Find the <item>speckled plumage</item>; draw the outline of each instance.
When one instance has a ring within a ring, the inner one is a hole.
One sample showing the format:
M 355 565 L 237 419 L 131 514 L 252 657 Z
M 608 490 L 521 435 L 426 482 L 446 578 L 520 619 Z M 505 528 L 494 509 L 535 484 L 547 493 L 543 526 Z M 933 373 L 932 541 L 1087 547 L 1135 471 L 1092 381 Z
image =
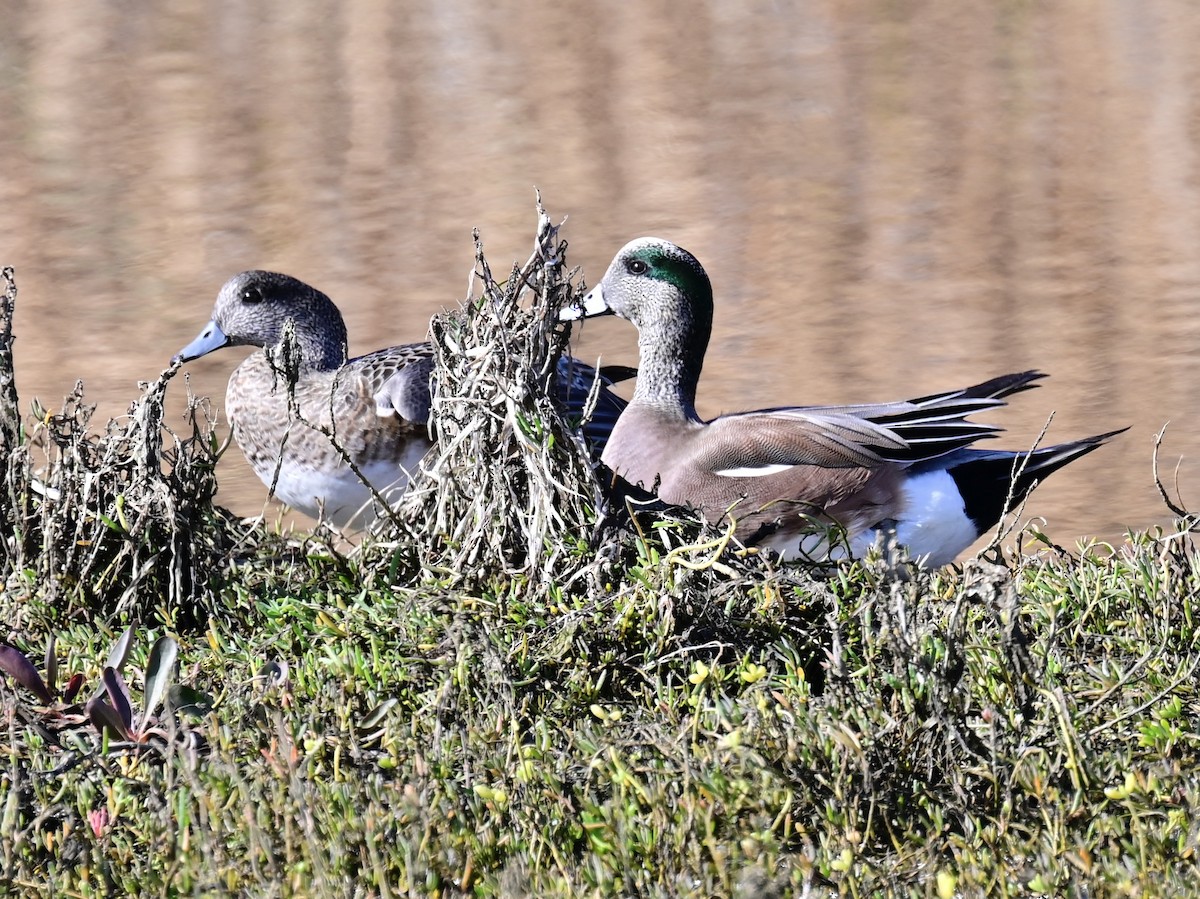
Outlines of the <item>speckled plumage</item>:
M 713 299 L 709 278 L 695 256 L 667 241 L 643 237 L 624 246 L 579 311 L 565 311 L 564 318 L 614 313 L 631 321 L 639 331 L 640 364 L 636 392 L 606 444 L 602 461 L 628 482 L 656 491 L 667 502 L 694 508 L 712 523 L 733 518 L 739 539 L 768 546 L 789 557 L 840 553 L 812 535 L 824 525 L 835 524 L 845 532 L 840 554 L 862 555 L 881 530 L 895 533 L 913 555 L 934 566 L 949 562 L 1001 517 L 1010 494 L 1019 501 L 1047 474 L 1096 448 L 1116 432 L 1023 453 L 975 450 L 970 444 L 998 433 L 998 428 L 968 421 L 967 416 L 1004 405 L 1003 398 L 1029 388 L 1044 375 L 1035 371 L 1007 375 L 961 390 L 895 403 L 826 407 L 786 407 L 733 414 L 703 422 L 695 410 L 696 390 L 711 330 Z M 1025 468 L 1013 483 L 1013 463 L 1025 455 Z
M 326 295 L 289 275 L 249 270 L 232 277 L 221 289 L 208 327 L 175 357 L 184 363 L 225 346 L 244 345 L 259 347 L 234 370 L 227 387 L 226 408 L 237 444 L 261 480 L 286 504 L 344 529 L 369 526 L 379 512 L 367 482 L 388 502 L 402 493 L 431 444 L 428 427 L 434 358 L 428 342 L 395 346 L 348 359 L 346 326 L 338 309 Z M 600 410 L 584 433 L 592 443 L 602 442 L 626 403 L 608 390 L 602 391 Z M 571 363 L 572 389 L 563 387 L 568 403 L 581 405 L 587 391 L 578 389 L 580 379 L 595 372 L 589 367 Z M 297 358 L 286 359 L 284 334 L 290 323 Z M 361 471 L 356 475 L 346 457 Z

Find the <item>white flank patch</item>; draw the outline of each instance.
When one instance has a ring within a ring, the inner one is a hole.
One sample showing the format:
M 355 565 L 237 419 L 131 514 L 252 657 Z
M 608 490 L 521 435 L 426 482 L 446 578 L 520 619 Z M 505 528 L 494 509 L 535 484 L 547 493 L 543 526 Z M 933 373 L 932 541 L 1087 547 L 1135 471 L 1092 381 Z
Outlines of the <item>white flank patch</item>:
M 795 466 L 788 464 L 772 464 L 763 466 L 749 467 L 739 467 L 720 470 L 714 472 L 717 476 L 734 478 L 753 477 L 761 477 L 781 473 Z
M 921 474 L 906 480 L 903 486 L 904 510 L 896 521 L 895 530 L 898 542 L 905 546 L 911 559 L 926 567 L 939 567 L 951 562 L 980 536 L 973 522 L 966 516 L 964 502 L 951 475 L 943 470 Z M 761 545 L 769 547 L 786 559 L 815 560 L 838 559 L 847 557 L 846 543 L 836 543 L 831 547 L 825 534 L 811 533 L 800 537 L 773 535 L 763 540 Z M 855 558 L 863 558 L 879 537 L 882 529 L 873 528 L 848 535 L 849 555 Z
M 366 528 L 377 516 L 374 498 L 369 488 L 347 467 L 341 466 L 331 471 L 319 471 L 287 457 L 280 467 L 275 496 L 288 505 L 314 518 L 322 517 L 337 527 Z M 396 462 L 378 461 L 361 466 L 362 474 L 390 504 L 396 502 L 402 495 L 425 453 L 425 448 L 418 442 L 405 450 L 398 466 Z M 268 484 L 275 473 L 273 468 L 262 476 Z
M 936 470 L 907 479 L 903 485 L 905 506 L 895 525 L 897 541 L 905 546 L 912 560 L 931 568 L 948 564 L 980 536 L 976 526 L 966 515 L 963 499 L 951 475 L 944 470 Z M 878 531 L 874 529 L 857 536 L 852 542 L 855 557 L 864 554 L 877 538 Z

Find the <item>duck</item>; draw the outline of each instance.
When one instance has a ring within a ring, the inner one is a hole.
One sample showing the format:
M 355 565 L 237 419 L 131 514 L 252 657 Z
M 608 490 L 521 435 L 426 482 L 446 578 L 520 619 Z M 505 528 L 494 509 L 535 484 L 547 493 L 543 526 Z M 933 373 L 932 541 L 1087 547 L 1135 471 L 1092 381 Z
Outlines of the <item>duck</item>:
M 226 413 L 237 445 L 261 481 L 286 505 L 344 531 L 369 528 L 381 513 L 378 498 L 391 505 L 404 493 L 432 445 L 429 427 L 434 351 L 428 341 L 393 346 L 350 358 L 345 320 L 333 301 L 322 291 L 288 274 L 251 269 L 234 275 L 220 289 L 208 325 L 171 360 L 176 367 L 225 347 L 258 347 L 233 370 L 226 392 Z M 559 360 L 558 393 L 570 417 L 581 419 L 595 380 L 601 384 L 593 410 L 581 429 L 587 445 L 597 455 L 626 402 L 608 388 L 633 374 L 620 366 L 600 371 L 565 356 Z M 296 358 L 288 362 L 283 353 L 286 346 L 295 346 Z M 295 341 L 284 341 L 289 327 Z
M 726 414 L 704 421 L 696 411 L 695 398 L 712 326 L 714 306 L 711 280 L 695 256 L 667 240 L 647 236 L 627 243 L 616 255 L 601 281 L 575 305 L 563 307 L 561 321 L 615 314 L 636 326 L 640 359 L 634 394 L 605 441 L 602 463 L 627 484 L 653 491 L 662 502 L 695 510 L 708 523 L 728 525 L 742 544 L 764 547 L 783 558 L 812 561 L 862 557 L 882 538 L 895 539 L 920 566 L 938 567 L 951 563 L 1052 472 L 1090 453 L 1126 428 L 1026 452 L 977 448 L 972 444 L 997 435 L 1001 429 L 969 420 L 970 415 L 1004 406 L 1006 397 L 1033 388 L 1046 374 L 1034 370 L 1003 375 L 966 388 L 901 401 L 858 405 L 787 406 Z

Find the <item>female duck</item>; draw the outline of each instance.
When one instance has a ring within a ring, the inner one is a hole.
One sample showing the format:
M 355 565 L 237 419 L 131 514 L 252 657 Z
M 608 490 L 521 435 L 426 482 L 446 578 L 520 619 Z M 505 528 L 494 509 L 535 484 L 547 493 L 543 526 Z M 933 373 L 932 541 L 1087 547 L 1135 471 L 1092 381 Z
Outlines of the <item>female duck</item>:
M 261 480 L 287 505 L 341 528 L 364 528 L 378 516 L 376 494 L 391 503 L 403 492 L 431 444 L 428 427 L 433 354 L 428 342 L 395 346 L 348 359 L 346 326 L 340 313 L 328 296 L 291 276 L 258 270 L 238 273 L 221 288 L 209 325 L 172 360 L 181 364 L 226 346 L 247 345 L 264 348 L 250 355 L 234 370 L 227 388 L 226 409 L 237 444 Z M 595 370 L 576 362 L 560 364 L 560 394 L 572 412 L 582 411 Z M 601 390 L 596 411 L 583 433 L 594 445 L 601 444 L 626 403 L 608 390 Z M 284 359 L 285 331 L 291 325 L 298 358 Z

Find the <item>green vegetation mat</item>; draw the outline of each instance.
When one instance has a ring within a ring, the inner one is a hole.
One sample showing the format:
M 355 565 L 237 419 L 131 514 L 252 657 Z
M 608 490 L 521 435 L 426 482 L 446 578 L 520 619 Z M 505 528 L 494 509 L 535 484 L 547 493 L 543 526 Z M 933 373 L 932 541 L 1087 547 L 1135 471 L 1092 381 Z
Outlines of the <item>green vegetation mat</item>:
M 323 530 L 283 535 L 214 506 L 217 445 L 202 402 L 182 430 L 163 420 L 162 399 L 175 370 L 148 386 L 127 417 L 95 432 L 80 390 L 55 412 L 20 413 L 11 362 L 12 273 L 0 338 L 0 439 L 3 445 L 0 697 L 0 893 L 36 895 L 659 896 L 1198 894 L 1197 557 L 1187 526 L 1069 555 L 1029 529 L 964 567 L 923 574 L 891 556 L 822 568 L 777 565 L 668 513 L 630 517 L 606 496 L 546 387 L 563 340 L 552 313 L 577 287 L 544 215 L 531 261 L 498 284 L 479 253 L 475 299 L 431 326 L 439 354 L 433 425 L 440 447 L 397 515 L 354 546 Z

